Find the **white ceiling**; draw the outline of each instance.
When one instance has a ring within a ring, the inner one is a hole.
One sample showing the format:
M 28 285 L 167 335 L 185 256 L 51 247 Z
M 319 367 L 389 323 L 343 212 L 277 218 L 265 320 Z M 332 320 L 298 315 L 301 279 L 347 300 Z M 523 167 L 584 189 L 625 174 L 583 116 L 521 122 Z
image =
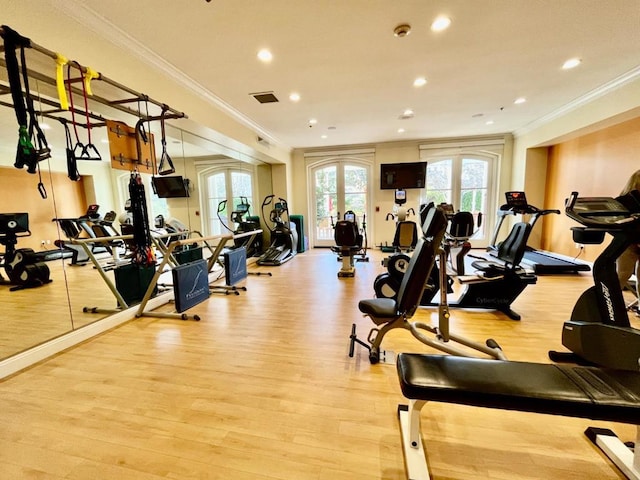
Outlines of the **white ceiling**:
M 231 0 L 85 0 L 68 4 L 82 5 L 82 18 L 90 15 L 102 25 L 106 38 L 125 40 L 138 52 L 150 51 L 167 61 L 188 86 L 198 84 L 220 100 L 225 109 L 270 141 L 301 148 L 525 131 L 558 112 L 608 90 L 619 82 L 640 76 L 640 0 Z M 450 29 L 439 33 L 430 31 L 430 23 L 441 13 L 453 19 Z M 273 91 L 280 102 L 260 105 L 249 93 Z M 270 64 L 260 63 L 255 56 L 260 48 L 270 48 L 274 58 Z M 412 26 L 411 34 L 401 39 L 392 35 L 395 27 L 403 22 Z M 572 57 L 582 58 L 581 66 L 563 72 L 562 63 Z M 411 85 L 417 76 L 426 76 L 428 84 L 418 89 Z M 405 109 L 414 110 L 413 119 L 399 119 Z M 294 91 L 301 95 L 301 101 L 293 103 L 287 97 Z M 523 105 L 513 104 L 518 96 L 528 99 Z M 316 118 L 318 123 L 310 128 L 309 119 Z
M 353 0 L 182 0 L 84 0 L 83 4 L 123 33 L 150 49 L 262 129 L 262 133 L 292 148 L 502 133 L 520 130 L 618 79 L 640 74 L 640 0 Z M 437 34 L 430 30 L 430 23 L 441 13 L 453 19 L 449 30 Z M 261 105 L 249 93 L 273 91 L 281 102 Z M 392 35 L 395 26 L 405 22 L 412 26 L 411 34 L 401 39 Z M 270 48 L 274 58 L 269 65 L 255 59 L 259 48 Z M 561 71 L 562 62 L 572 57 L 582 58 L 582 64 L 574 70 Z M 429 81 L 422 89 L 411 86 L 417 76 L 425 76 Z M 416 113 L 410 120 L 398 119 L 408 107 Z M 295 90 L 302 96 L 298 103 L 289 102 L 288 95 Z M 520 96 L 528 100 L 520 106 L 513 103 Z M 310 128 L 310 118 L 319 122 Z

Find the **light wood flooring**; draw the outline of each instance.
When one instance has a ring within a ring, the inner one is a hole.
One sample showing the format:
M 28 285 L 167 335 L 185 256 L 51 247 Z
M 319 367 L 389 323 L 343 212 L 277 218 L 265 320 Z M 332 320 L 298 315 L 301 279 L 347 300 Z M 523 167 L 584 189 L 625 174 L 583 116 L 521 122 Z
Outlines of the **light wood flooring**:
M 358 299 L 373 297 L 373 278 L 383 271 L 380 252 L 372 252 L 371 262 L 358 264 L 355 278 L 336 278 L 339 264 L 328 250 L 312 250 L 279 267 L 259 268 L 273 272 L 273 277 L 251 276 L 245 281 L 249 290 L 236 297 L 215 295 L 189 312 L 201 315 L 201 322 L 139 318 L 0 382 L 0 479 L 106 479 L 361 480 L 406 478 L 396 411 L 398 403 L 407 403 L 400 392 L 394 365 L 371 365 L 363 348 L 352 359 L 347 356 L 350 325 L 355 322 L 364 338 L 373 323 L 358 312 Z M 625 441 L 633 439 L 635 427 L 576 419 L 433 403 L 422 410 L 424 441 L 434 480 L 521 479 L 603 480 L 624 478 L 582 434 L 590 424 L 614 429 Z M 560 330 L 580 292 L 590 285 L 590 276 L 543 276 L 513 304 L 523 318 L 519 323 L 494 312 L 452 311 L 452 330 L 475 339 L 496 338 L 511 360 L 547 362 L 548 349 L 561 349 Z M 406 331 L 396 330 L 386 336 L 383 346 L 394 351 L 429 352 Z M 435 309 L 422 309 L 415 315 L 422 321 L 436 320 Z

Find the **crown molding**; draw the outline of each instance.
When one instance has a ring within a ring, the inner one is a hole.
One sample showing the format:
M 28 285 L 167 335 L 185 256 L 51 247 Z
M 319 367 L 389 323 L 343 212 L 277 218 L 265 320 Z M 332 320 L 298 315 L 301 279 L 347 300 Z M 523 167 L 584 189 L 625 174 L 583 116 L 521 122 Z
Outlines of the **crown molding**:
M 111 22 L 94 11 L 79 0 L 72 0 L 63 2 L 51 2 L 54 7 L 77 21 L 100 36 L 105 40 L 135 56 L 154 68 L 160 71 L 172 79 L 246 127 L 257 133 L 260 137 L 269 139 L 273 143 L 289 149 L 283 142 L 276 138 L 252 120 L 218 97 L 198 82 L 187 75 L 149 48 Z
M 544 125 L 594 101 L 607 95 L 619 88 L 640 78 L 640 65 L 622 75 L 594 89 L 582 96 L 568 103 L 548 114 L 536 120 L 513 132 L 514 137 L 525 135 Z

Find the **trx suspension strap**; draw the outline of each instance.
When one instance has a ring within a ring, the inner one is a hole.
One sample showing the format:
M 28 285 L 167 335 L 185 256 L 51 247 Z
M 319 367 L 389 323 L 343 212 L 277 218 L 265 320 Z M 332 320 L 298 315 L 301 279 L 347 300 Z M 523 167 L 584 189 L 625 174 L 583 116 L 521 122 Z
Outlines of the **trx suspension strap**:
M 57 118 L 63 126 L 65 131 L 66 147 L 66 154 L 68 177 L 73 181 L 78 181 L 82 178 L 77 168 L 77 162 L 74 154 L 73 147 L 73 143 L 71 133 L 68 124 L 67 120 L 63 118 Z
M 163 105 L 160 121 L 161 127 L 161 137 L 162 153 L 160 162 L 158 168 L 158 174 L 162 176 L 163 175 L 169 175 L 175 173 L 175 168 L 171 158 L 167 152 L 166 145 L 165 122 L 165 116 L 167 109 L 166 105 Z M 166 161 L 168 164 L 168 169 L 163 169 L 163 166 Z
M 15 112 L 19 127 L 19 137 L 14 167 L 21 169 L 27 165 L 27 171 L 32 174 L 39 173 L 39 162 L 50 157 L 50 151 L 45 137 L 38 123 L 29 88 L 25 49 L 30 47 L 31 43 L 29 39 L 20 35 L 9 27 L 3 24 L 2 29 L 2 36 L 4 40 L 5 59 L 10 88 Z M 23 96 L 20 74 L 20 68 L 16 54 L 18 47 L 21 51 L 22 73 L 25 88 L 24 97 Z M 38 190 L 43 198 L 47 197 L 46 191 L 40 175 Z M 38 147 L 34 147 L 33 140 L 34 132 Z

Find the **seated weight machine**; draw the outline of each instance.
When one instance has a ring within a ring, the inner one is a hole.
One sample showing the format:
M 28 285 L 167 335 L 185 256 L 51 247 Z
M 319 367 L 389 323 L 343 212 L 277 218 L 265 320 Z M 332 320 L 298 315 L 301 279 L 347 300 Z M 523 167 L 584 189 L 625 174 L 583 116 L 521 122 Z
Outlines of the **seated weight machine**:
M 350 337 L 349 356 L 353 357 L 356 343 L 366 348 L 369 352 L 369 359 L 372 365 L 381 361 L 388 362 L 387 353 L 381 349 L 381 344 L 386 333 L 395 328 L 403 328 L 408 330 L 421 342 L 433 348 L 456 355 L 468 356 L 470 349 L 498 359 L 506 359 L 498 343 L 489 338 L 484 345 L 454 334 L 449 331 L 449 320 L 450 316 L 447 304 L 446 292 L 441 294 L 438 326 L 434 327 L 421 322 L 409 321 L 418 308 L 429 277 L 439 255 L 440 262 L 445 262 L 446 254 L 441 246 L 447 223 L 446 217 L 442 210 L 430 204 L 424 210 L 423 235 L 418 241 L 403 278 L 396 298 L 378 298 L 361 300 L 358 305 L 359 310 L 371 319 L 376 326 L 371 329 L 366 342 L 356 337 L 356 324 L 353 324 Z M 422 332 L 434 333 L 433 339 Z M 464 349 L 453 343 L 460 344 Z
M 367 248 L 366 218 L 363 214 L 362 229 L 358 224 L 356 214 L 350 210 L 344 213 L 343 219 L 333 223 L 333 217 L 330 218 L 334 229 L 334 239 L 336 246 L 332 247 L 332 251 L 338 254 L 338 260 L 342 262 L 342 266 L 337 275 L 339 277 L 353 277 L 355 274 L 355 262 L 368 262 Z

